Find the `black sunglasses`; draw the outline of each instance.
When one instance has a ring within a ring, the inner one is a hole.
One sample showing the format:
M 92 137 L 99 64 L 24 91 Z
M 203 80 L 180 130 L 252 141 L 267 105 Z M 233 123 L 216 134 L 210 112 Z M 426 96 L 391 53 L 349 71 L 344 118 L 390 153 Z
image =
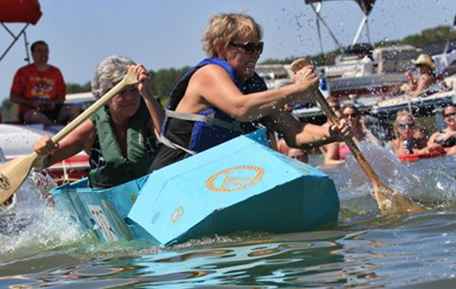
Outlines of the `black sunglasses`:
M 446 118 L 449 117 L 455 117 L 456 116 L 456 112 L 451 112 L 453 113 L 444 114 L 445 119 Z
M 415 123 L 409 123 L 405 124 L 399 124 L 398 127 L 402 130 L 409 128 L 410 130 L 410 128 L 414 128 L 415 127 Z
M 246 53 L 254 54 L 253 53 L 257 54 L 261 54 L 263 50 L 264 44 L 265 43 L 261 41 L 259 42 L 252 42 L 238 43 L 230 42 L 229 45 L 233 47 L 239 48 L 243 49 Z

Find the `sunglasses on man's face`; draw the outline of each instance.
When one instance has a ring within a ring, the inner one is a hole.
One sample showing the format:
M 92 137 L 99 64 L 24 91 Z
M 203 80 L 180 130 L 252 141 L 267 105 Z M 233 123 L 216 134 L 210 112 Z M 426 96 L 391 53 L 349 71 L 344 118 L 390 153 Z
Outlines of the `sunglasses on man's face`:
M 252 54 L 261 54 L 263 50 L 264 44 L 265 43 L 261 41 L 259 42 L 250 42 L 240 43 L 230 42 L 230 46 L 242 49 L 243 50 L 247 53 Z
M 408 129 L 414 128 L 415 127 L 415 123 L 406 123 L 404 124 L 400 124 L 398 125 L 399 129 L 403 130 Z
M 454 112 L 450 113 L 444 114 L 444 118 L 449 118 L 450 117 L 455 118 L 456 116 L 456 112 Z

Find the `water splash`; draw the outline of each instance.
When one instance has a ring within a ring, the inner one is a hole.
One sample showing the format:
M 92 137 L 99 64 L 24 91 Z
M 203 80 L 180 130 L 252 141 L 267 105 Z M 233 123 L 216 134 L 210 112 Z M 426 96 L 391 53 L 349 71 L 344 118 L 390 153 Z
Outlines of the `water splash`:
M 436 204 L 448 206 L 456 203 L 456 174 L 452 174 L 455 170 L 456 164 L 453 157 L 441 157 L 423 160 L 411 163 L 403 163 L 399 161 L 390 148 L 365 142 L 361 142 L 360 148 L 364 155 L 380 178 L 386 185 L 406 195 L 411 198 L 432 206 Z M 323 169 L 334 181 L 339 192 L 343 207 L 359 210 L 363 210 L 371 212 L 376 209 L 375 203 L 369 195 L 372 190 L 371 184 L 351 154 L 343 165 L 336 167 Z
M 53 248 L 69 242 L 73 242 L 81 238 L 81 233 L 77 225 L 72 222 L 68 216 L 56 210 L 48 200 L 49 191 L 55 184 L 50 177 L 33 171 L 16 194 L 16 199 L 14 205 L 7 210 L 0 211 L 0 245 L 0 260 L 5 261 L 5 259 L 16 258 L 22 256 L 31 255 L 41 250 Z

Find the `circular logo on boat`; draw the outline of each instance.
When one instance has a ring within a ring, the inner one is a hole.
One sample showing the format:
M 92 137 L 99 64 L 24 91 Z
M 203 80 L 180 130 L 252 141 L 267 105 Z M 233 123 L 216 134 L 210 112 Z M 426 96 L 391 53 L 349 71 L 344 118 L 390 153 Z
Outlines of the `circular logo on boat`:
M 2 173 L 0 173 L 0 189 L 5 191 L 9 189 L 10 189 L 11 186 L 7 176 L 6 176 Z
M 244 165 L 225 169 L 215 174 L 206 180 L 206 187 L 210 190 L 216 192 L 227 192 L 240 191 L 249 187 L 256 185 L 263 177 L 264 173 L 264 169 L 256 166 Z
M 176 208 L 174 212 L 172 213 L 171 218 L 171 222 L 174 224 L 183 216 L 184 212 L 184 210 L 182 206 L 181 206 L 177 208 Z

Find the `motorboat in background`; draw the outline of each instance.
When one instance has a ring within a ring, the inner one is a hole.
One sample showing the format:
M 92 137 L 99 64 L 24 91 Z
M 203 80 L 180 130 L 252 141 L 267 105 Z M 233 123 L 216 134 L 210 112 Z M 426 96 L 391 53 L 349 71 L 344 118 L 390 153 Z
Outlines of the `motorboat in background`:
M 419 48 L 409 45 L 396 45 L 374 48 L 371 44 L 368 26 L 368 17 L 374 6 L 376 0 L 353 0 L 361 9 L 363 17 L 351 45 L 344 47 L 326 22 L 320 12 L 324 4 L 338 0 L 304 0 L 316 14 L 316 26 L 320 42 L 321 53 L 324 53 L 321 34 L 322 25 L 326 29 L 341 53 L 335 57 L 334 64 L 317 67 L 326 89 L 326 94 L 336 97 L 340 103 L 351 102 L 358 106 L 361 111 L 366 111 L 373 115 L 379 114 L 379 117 L 391 117 L 400 108 L 404 108 L 404 104 L 412 111 L 418 113 L 434 111 L 442 106 L 455 101 L 454 91 L 428 91 L 419 97 L 411 98 L 401 93 L 400 88 L 407 80 L 404 72 L 415 69 L 413 61 L 422 53 L 430 53 L 438 67 L 438 78 L 445 82 L 447 87 L 454 90 L 456 83 L 451 75 L 456 69 L 451 70 L 451 64 L 456 62 L 456 44 L 448 40 L 444 46 L 434 44 L 427 47 Z M 275 88 L 287 83 L 291 82 L 292 74 L 289 69 L 289 65 L 257 65 L 257 71 L 266 81 L 269 88 Z M 319 108 L 311 102 L 307 102 L 297 105 L 293 111 L 294 115 L 307 121 L 324 122 L 325 118 Z M 368 43 L 358 43 L 363 30 L 365 30 Z
M 0 133 L 2 136 L 0 139 L 0 147 L 4 154 L 6 160 L 9 160 L 32 153 L 33 144 L 41 137 L 47 135 L 52 135 L 59 131 L 63 126 L 59 125 L 51 126 L 44 126 L 41 124 L 34 124 L 26 125 L 17 123 L 17 109 L 15 105 L 11 105 L 7 111 L 5 109 L 2 111 L 3 121 L 0 125 Z M 50 176 L 59 184 L 73 181 L 81 178 L 87 176 L 88 172 L 90 168 L 89 163 L 89 157 L 87 153 L 81 152 L 63 161 L 53 165 L 47 169 Z M 68 94 L 64 105 L 64 109 L 72 110 L 76 116 L 78 112 L 83 110 L 95 100 L 91 92 L 86 93 Z

